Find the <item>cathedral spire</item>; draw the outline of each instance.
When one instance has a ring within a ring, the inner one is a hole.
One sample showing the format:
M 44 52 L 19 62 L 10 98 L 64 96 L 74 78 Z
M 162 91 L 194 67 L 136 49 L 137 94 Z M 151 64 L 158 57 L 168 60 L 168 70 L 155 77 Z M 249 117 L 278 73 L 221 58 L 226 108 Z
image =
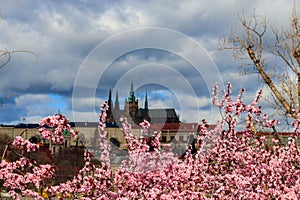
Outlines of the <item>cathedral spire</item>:
M 145 100 L 144 109 L 147 110 L 148 110 L 148 103 L 147 90 L 145 96 Z
M 110 88 L 109 93 L 108 103 L 109 109 L 107 110 L 112 110 L 113 106 L 112 99 L 111 89 Z
M 116 110 L 120 110 L 119 101 L 118 95 L 118 91 L 116 91 L 116 94 L 115 105 L 114 109 Z
M 107 111 L 107 121 L 110 122 L 111 122 L 113 118 L 112 114 L 113 106 L 112 98 L 111 89 L 109 91 L 109 95 L 107 103 L 109 107 Z
M 135 98 L 133 86 L 133 80 L 131 83 L 130 94 L 128 98 L 128 102 L 133 103 L 131 102 L 135 102 L 136 99 Z

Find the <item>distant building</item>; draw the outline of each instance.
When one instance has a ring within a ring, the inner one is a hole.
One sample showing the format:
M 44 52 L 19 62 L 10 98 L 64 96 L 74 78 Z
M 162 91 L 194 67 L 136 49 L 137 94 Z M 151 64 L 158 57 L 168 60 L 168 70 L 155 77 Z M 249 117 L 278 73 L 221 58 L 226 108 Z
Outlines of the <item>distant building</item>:
M 145 98 L 144 107 L 139 109 L 139 101 L 135 96 L 135 92 L 133 86 L 133 81 L 131 84 L 129 95 L 127 99 L 125 99 L 124 109 L 121 111 L 119 103 L 118 90 L 116 94 L 115 104 L 113 105 L 111 89 L 109 92 L 108 102 L 109 108 L 107 114 L 107 122 L 118 123 L 121 116 L 127 117 L 128 121 L 138 124 L 145 119 L 152 123 L 180 123 L 179 118 L 174 108 L 168 108 L 148 109 L 148 97 L 146 91 Z

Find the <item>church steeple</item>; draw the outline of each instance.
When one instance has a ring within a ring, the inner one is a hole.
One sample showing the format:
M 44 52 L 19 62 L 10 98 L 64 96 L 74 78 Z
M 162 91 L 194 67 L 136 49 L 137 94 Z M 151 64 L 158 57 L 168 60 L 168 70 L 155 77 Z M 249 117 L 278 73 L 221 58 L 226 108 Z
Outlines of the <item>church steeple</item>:
M 125 100 L 125 104 L 124 109 L 125 115 L 126 115 L 131 118 L 131 119 L 134 123 L 136 120 L 136 114 L 138 110 L 138 98 L 137 100 L 134 94 L 133 83 L 133 81 L 132 81 L 130 89 L 130 93 L 128 98 L 126 99 Z
M 144 109 L 147 110 L 148 110 L 148 103 L 147 92 L 146 90 L 145 98 Z
M 113 114 L 112 116 L 113 104 L 112 99 L 111 88 L 109 91 L 109 97 L 107 103 L 109 107 L 107 111 L 107 121 L 109 122 L 113 121 Z
M 111 111 L 113 107 L 112 98 L 111 90 L 110 88 L 109 93 L 108 103 L 109 109 L 107 109 Z
M 116 110 L 120 110 L 119 100 L 118 95 L 118 91 L 116 91 L 116 94 L 115 105 L 114 109 Z
M 131 83 L 130 93 L 128 98 L 128 102 L 131 103 L 136 101 L 136 99 L 134 93 L 133 84 L 133 80 Z

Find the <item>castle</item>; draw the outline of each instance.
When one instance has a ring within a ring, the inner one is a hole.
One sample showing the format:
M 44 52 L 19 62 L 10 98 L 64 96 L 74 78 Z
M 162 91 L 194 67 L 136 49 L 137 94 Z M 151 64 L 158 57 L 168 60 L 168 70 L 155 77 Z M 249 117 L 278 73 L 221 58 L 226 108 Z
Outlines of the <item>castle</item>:
M 174 108 L 170 108 L 150 109 L 148 107 L 148 97 L 146 91 L 145 98 L 144 107 L 139 109 L 139 101 L 135 96 L 135 92 L 133 86 L 133 81 L 131 84 L 130 91 L 129 95 L 127 99 L 125 99 L 124 110 L 120 109 L 119 99 L 117 90 L 116 95 L 115 102 L 113 105 L 112 94 L 111 89 L 109 92 L 108 102 L 109 108 L 107 112 L 107 123 L 118 123 L 121 116 L 125 116 L 131 122 L 138 124 L 144 120 L 144 119 L 152 123 L 180 123 L 179 118 Z

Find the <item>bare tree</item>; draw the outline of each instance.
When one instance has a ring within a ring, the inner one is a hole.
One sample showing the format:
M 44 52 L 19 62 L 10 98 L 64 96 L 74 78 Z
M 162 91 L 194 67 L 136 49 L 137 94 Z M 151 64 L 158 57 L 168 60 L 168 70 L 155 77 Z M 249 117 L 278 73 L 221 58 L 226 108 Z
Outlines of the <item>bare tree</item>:
M 229 36 L 223 39 L 221 49 L 232 49 L 234 57 L 241 63 L 240 67 L 244 74 L 257 73 L 262 81 L 267 85 L 271 92 L 273 98 L 269 101 L 274 107 L 276 112 L 282 115 L 297 118 L 295 111 L 300 109 L 300 30 L 299 19 L 296 13 L 296 3 L 293 9 L 289 27 L 285 29 L 283 27 L 279 30 L 276 28 L 268 26 L 266 17 L 260 16 L 255 13 L 248 17 L 242 16 L 238 16 L 241 23 L 241 28 L 238 30 L 233 30 Z

